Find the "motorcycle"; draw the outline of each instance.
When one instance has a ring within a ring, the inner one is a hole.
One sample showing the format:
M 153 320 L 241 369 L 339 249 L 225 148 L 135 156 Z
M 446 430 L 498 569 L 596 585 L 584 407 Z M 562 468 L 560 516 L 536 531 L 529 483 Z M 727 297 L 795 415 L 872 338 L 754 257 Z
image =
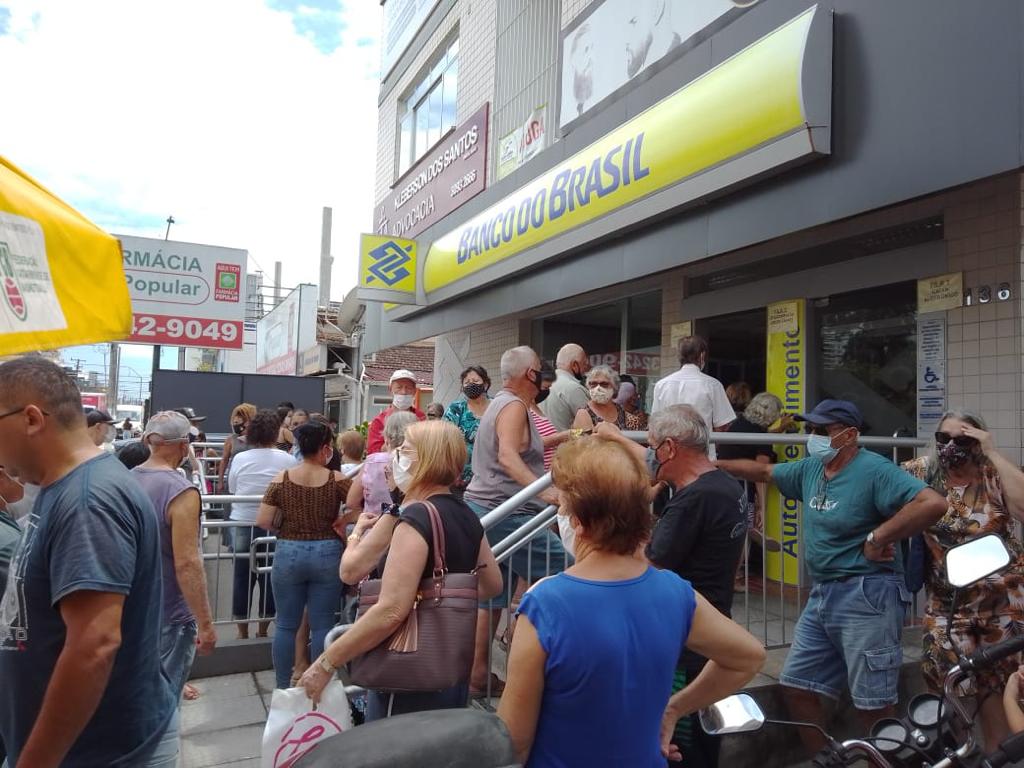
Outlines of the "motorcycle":
M 959 661 L 945 676 L 942 697 L 927 692 L 910 700 L 905 718 L 884 718 L 875 723 L 868 737 L 839 742 L 815 724 L 766 718 L 756 701 L 748 693 L 733 695 L 701 711 L 699 717 L 702 728 L 712 736 L 757 731 L 767 724 L 816 729 L 824 738 L 827 746 L 811 761 L 816 768 L 843 768 L 864 759 L 877 768 L 966 768 L 977 765 L 983 768 L 999 768 L 1024 759 L 1024 732 L 1011 736 L 989 755 L 979 755 L 973 732 L 973 720 L 955 692 L 962 681 L 1006 657 L 1024 651 L 1024 635 L 964 655 L 958 651 Z M 999 537 L 989 534 L 950 549 L 945 558 L 947 580 L 957 591 L 1007 568 L 1011 561 L 1010 554 Z M 957 599 L 954 592 L 953 611 Z

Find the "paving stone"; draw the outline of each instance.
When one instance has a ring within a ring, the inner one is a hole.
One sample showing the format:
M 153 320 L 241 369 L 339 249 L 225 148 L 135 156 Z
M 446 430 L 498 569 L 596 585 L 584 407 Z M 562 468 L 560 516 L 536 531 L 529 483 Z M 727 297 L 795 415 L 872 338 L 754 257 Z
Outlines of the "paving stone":
M 218 731 L 196 734 L 183 740 L 182 768 L 220 768 L 237 764 L 247 760 L 255 760 L 257 765 L 261 754 L 262 738 L 264 729 L 263 725 L 252 725 L 223 731 Z
M 206 700 L 220 700 L 246 697 L 258 694 L 255 682 L 251 673 L 238 674 L 194 680 L 190 682 L 199 689 L 201 695 L 198 700 L 191 702 L 187 701 L 183 702 L 183 708 L 192 707 Z
M 201 699 L 182 709 L 182 734 L 187 737 L 200 733 L 226 730 L 242 726 L 254 724 L 264 725 L 268 714 L 259 695 L 255 694 L 242 698 L 216 699 Z

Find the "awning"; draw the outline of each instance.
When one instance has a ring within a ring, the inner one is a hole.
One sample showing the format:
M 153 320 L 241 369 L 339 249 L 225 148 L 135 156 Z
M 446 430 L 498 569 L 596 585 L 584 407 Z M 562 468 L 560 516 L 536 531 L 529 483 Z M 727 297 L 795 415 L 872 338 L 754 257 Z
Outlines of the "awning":
M 122 339 L 129 335 L 132 320 L 130 299 L 123 269 L 120 243 L 0 156 L 0 355 Z

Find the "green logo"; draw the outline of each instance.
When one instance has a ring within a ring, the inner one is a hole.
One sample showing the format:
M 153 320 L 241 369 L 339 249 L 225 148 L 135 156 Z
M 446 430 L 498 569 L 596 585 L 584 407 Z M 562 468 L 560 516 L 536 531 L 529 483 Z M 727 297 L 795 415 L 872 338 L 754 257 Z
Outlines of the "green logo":
M 219 287 L 224 290 L 235 290 L 237 287 L 237 278 L 235 274 L 230 272 L 219 272 Z

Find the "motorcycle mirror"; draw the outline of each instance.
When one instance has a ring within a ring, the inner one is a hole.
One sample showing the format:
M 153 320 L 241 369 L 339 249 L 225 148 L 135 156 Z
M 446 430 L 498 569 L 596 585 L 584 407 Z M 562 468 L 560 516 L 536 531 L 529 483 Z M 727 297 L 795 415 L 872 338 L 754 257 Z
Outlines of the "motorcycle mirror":
M 757 703 L 749 694 L 741 693 L 722 700 L 700 711 L 699 718 L 703 730 L 710 735 L 721 735 L 757 731 L 765 724 L 765 716 Z
M 959 589 L 970 585 L 987 577 L 1009 565 L 1011 559 L 1010 554 L 1000 538 L 994 534 L 988 534 L 952 548 L 946 553 L 945 562 L 948 583 Z

